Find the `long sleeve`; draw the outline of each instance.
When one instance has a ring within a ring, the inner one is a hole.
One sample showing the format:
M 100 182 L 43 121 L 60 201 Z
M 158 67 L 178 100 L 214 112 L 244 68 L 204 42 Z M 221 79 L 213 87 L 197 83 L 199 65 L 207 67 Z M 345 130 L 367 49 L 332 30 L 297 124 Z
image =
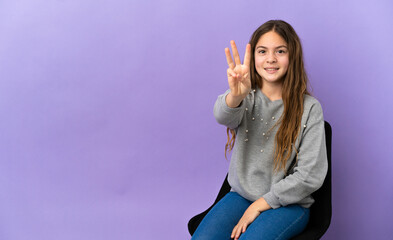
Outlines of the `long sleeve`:
M 237 108 L 231 108 L 226 104 L 226 100 L 225 99 L 230 90 L 228 90 L 223 94 L 218 96 L 218 97 L 215 103 L 213 112 L 216 120 L 218 123 L 226 126 L 230 128 L 230 129 L 234 129 L 238 127 L 244 115 L 245 108 L 245 101 L 246 101 L 248 97 L 245 98 Z
M 263 195 L 264 198 L 271 207 L 274 208 L 300 202 L 312 193 L 321 187 L 326 176 L 328 167 L 327 158 L 325 138 L 324 121 L 322 109 L 319 103 L 315 103 L 310 109 L 309 117 L 305 123 L 304 130 L 299 133 L 303 135 L 299 144 L 298 153 L 298 162 L 294 169 L 294 172 L 283 179 L 272 185 L 270 191 Z

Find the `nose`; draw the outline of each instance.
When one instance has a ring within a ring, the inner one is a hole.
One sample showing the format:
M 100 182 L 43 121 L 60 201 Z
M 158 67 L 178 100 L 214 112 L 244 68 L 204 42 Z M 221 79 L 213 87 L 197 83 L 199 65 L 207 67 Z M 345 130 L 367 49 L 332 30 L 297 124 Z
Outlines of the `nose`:
M 274 53 L 270 53 L 269 55 L 268 53 L 267 59 L 267 63 L 276 63 L 277 62 L 276 55 L 275 57 Z

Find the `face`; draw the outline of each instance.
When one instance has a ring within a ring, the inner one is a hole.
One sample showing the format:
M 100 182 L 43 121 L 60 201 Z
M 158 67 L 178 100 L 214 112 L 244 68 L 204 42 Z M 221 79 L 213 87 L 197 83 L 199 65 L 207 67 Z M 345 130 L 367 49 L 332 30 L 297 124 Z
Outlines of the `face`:
M 287 44 L 283 38 L 278 34 L 276 32 L 270 31 L 261 36 L 257 43 L 254 54 L 255 60 L 255 66 L 257 73 L 261 76 L 263 83 L 282 83 L 283 77 L 286 73 L 288 68 L 289 62 L 289 56 L 288 51 Z

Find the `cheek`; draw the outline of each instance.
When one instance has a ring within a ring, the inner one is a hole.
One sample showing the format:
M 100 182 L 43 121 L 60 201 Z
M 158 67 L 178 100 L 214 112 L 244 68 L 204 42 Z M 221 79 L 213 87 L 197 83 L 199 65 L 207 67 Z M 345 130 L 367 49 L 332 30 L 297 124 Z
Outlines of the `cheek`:
M 255 60 L 255 64 L 256 68 L 259 68 L 263 66 L 263 61 L 264 63 L 263 58 L 259 57 L 256 57 Z
M 281 65 L 284 67 L 285 71 L 288 69 L 289 64 L 289 60 L 287 57 L 285 60 L 284 58 L 281 62 Z

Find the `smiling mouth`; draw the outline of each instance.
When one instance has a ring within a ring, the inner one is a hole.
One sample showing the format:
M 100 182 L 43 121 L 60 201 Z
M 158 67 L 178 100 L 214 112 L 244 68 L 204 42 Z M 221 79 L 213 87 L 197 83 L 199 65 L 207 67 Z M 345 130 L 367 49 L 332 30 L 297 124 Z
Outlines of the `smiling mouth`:
M 277 72 L 279 68 L 264 68 L 265 71 L 269 73 L 273 73 Z

